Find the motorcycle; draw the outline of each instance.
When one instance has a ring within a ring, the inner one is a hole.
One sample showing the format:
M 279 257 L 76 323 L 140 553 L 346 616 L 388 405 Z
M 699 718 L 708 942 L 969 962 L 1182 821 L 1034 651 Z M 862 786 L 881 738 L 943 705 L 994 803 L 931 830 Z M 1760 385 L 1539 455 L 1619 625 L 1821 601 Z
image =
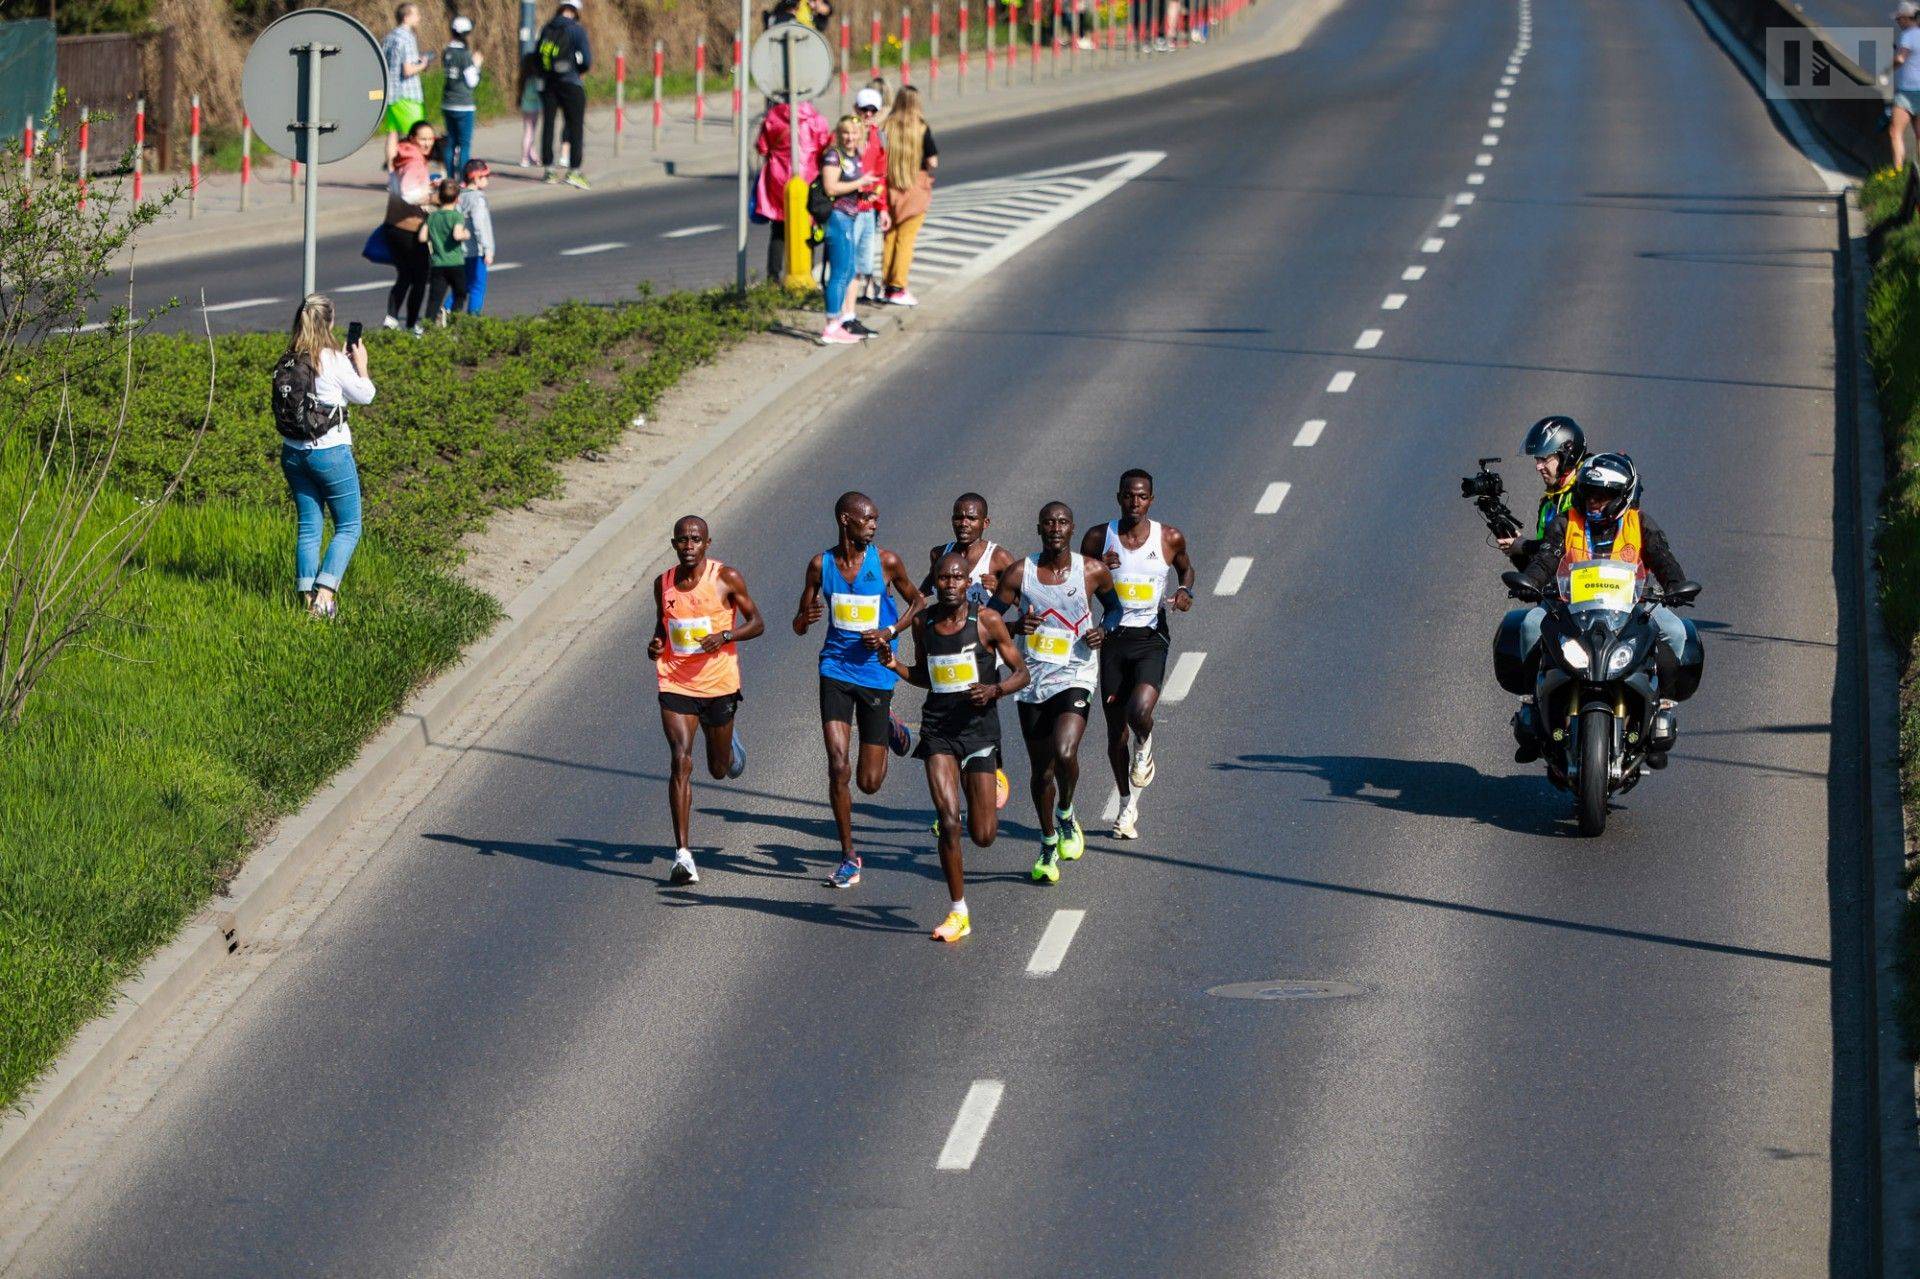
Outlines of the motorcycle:
M 1496 671 L 1504 688 L 1519 694 L 1532 692 L 1542 757 L 1554 786 L 1574 793 L 1580 834 L 1593 837 L 1604 832 L 1610 796 L 1630 791 L 1639 781 L 1654 746 L 1662 750 L 1671 742 L 1651 739 L 1661 699 L 1654 651 L 1659 632 L 1651 617 L 1656 606 L 1681 607 L 1692 604 L 1702 587 L 1689 581 L 1664 592 L 1635 564 L 1619 560 L 1584 560 L 1572 564 L 1544 594 L 1521 572 L 1501 575 L 1513 599 L 1544 604 L 1545 612 L 1532 687 L 1526 686 L 1526 657 L 1509 636 L 1519 630 L 1511 616 L 1496 644 Z M 1664 767 L 1664 753 L 1651 766 Z M 1697 683 L 1697 666 L 1687 674 Z

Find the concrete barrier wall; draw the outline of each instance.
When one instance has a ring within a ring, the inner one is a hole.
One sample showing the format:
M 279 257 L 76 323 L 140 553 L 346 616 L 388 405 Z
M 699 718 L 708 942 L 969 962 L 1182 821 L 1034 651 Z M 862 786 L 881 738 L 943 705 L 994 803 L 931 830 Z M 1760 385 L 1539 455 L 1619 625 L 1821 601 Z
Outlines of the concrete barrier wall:
M 1876 83 L 1875 78 L 1831 46 L 1784 0 L 1704 0 L 1757 56 L 1766 61 L 1769 51 L 1768 31 L 1789 32 L 1809 50 L 1817 49 L 1832 66 L 1836 93 L 1795 92 L 1798 107 L 1842 160 L 1863 173 L 1878 170 L 1891 162 L 1884 115 L 1891 96 Z

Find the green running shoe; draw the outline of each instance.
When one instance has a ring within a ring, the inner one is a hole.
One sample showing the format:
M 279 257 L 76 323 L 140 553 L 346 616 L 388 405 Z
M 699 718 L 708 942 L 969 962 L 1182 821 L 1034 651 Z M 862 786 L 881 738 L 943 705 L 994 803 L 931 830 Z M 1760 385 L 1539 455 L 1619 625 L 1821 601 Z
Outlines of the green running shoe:
M 1032 867 L 1031 875 L 1034 882 L 1059 883 L 1060 871 L 1058 860 L 1058 844 L 1043 842 L 1040 858 Z
M 1059 857 L 1064 860 L 1077 860 L 1083 855 L 1085 847 L 1085 837 L 1083 828 L 1076 817 L 1067 821 L 1062 826 L 1059 843 Z

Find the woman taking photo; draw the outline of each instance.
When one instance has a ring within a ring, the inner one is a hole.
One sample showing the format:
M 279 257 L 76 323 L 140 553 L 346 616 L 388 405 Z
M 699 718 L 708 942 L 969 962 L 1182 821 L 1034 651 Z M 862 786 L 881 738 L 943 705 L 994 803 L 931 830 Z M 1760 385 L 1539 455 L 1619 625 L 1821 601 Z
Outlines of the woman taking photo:
M 883 127 L 887 167 L 888 206 L 892 223 L 884 238 L 885 300 L 892 305 L 916 306 L 917 300 L 907 287 L 916 238 L 930 206 L 939 149 L 924 119 L 919 92 L 905 85 L 898 92 Z
M 821 157 L 821 186 L 832 202 L 832 210 L 824 230 L 828 271 L 825 293 L 826 322 L 820 341 L 824 344 L 858 343 L 872 332 L 849 330 L 844 316 L 855 271 L 854 228 L 863 198 L 882 183 L 879 174 L 863 174 L 861 166 L 863 127 L 855 115 L 842 116 L 836 126 L 833 145 Z
M 289 347 L 274 369 L 272 410 L 276 428 L 282 436 L 281 465 L 297 511 L 296 570 L 297 589 L 311 616 L 328 621 L 337 614 L 336 594 L 361 533 L 361 494 L 346 406 L 369 404 L 376 392 L 367 374 L 367 350 L 360 340 L 344 350 L 333 334 L 335 312 L 331 299 L 315 293 L 304 300 L 294 316 Z M 331 514 L 335 533 L 321 556 L 325 514 Z

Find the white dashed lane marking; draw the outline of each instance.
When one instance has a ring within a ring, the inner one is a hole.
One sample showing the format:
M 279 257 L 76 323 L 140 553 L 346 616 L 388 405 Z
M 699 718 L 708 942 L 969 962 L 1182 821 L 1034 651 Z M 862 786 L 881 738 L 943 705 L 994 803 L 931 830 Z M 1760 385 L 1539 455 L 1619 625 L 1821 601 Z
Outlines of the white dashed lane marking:
M 1403 272 L 1401 279 L 1407 282 L 1414 282 L 1420 280 L 1426 272 L 1426 266 L 1415 265 L 1407 267 Z
M 1119 815 L 1121 802 L 1119 793 L 1116 789 L 1110 796 L 1102 811 L 1101 824 L 1107 824 L 1113 822 Z
M 1355 349 L 1362 350 L 1368 350 L 1377 347 L 1383 336 L 1383 330 L 1377 329 L 1367 329 L 1360 334 L 1355 343 Z
M 1190 651 L 1179 654 L 1159 700 L 1162 705 L 1176 704 L 1184 700 L 1189 694 L 1206 657 L 1206 653 Z
M 626 242 L 603 242 L 566 249 L 559 252 L 559 256 L 583 256 L 613 251 L 627 247 Z
M 1481 145 L 1490 147 L 1498 145 L 1500 140 L 1498 135 L 1492 134 L 1488 134 L 1482 136 Z
M 1238 593 L 1245 581 L 1253 562 L 1250 557 L 1242 556 L 1229 557 L 1223 568 L 1219 579 L 1214 589 L 1214 595 L 1231 596 Z
M 1057 972 L 1085 916 L 1085 910 L 1061 909 L 1054 913 L 1033 953 L 1025 970 L 1028 976 L 1048 976 Z
M 1389 310 L 1397 310 L 1402 308 L 1408 299 L 1408 295 L 1401 293 L 1391 293 L 1384 298 L 1380 309 Z
M 1421 247 L 1421 251 L 1428 254 L 1436 254 L 1442 251 L 1445 245 L 1445 239 L 1435 237 L 1425 240 Z
M 1483 153 L 1476 156 L 1475 162 L 1477 166 L 1484 167 L 1491 166 L 1494 158 L 1490 153 Z
M 1004 1090 L 1004 1082 L 997 1080 L 978 1080 L 971 1085 L 936 1163 L 937 1169 L 963 1171 L 971 1168 L 1001 1100 Z
M 1475 198 L 1474 193 L 1458 193 L 1455 198 L 1455 204 L 1463 206 L 1474 204 Z
M 681 228 L 660 234 L 660 238 L 667 239 L 685 238 L 725 230 L 724 224 L 703 224 L 699 225 Z
M 1485 179 L 1485 175 L 1480 173 L 1472 173 L 1467 176 L 1466 180 L 1469 184 L 1476 185 L 1484 184 Z
M 1294 447 L 1310 447 L 1318 441 L 1327 424 L 1325 420 L 1319 419 L 1313 419 L 1304 423 L 1298 432 L 1293 442 Z
M 1438 222 L 1438 226 L 1443 229 L 1450 229 L 1458 225 L 1461 219 L 1460 215 L 1451 213 L 1442 216 Z
M 392 288 L 395 282 L 391 280 L 383 280 L 336 287 L 331 292 L 337 295 L 359 293 Z
M 1356 375 L 1353 371 L 1341 371 L 1335 373 L 1326 389 L 1329 394 L 1341 394 L 1347 392 L 1353 383 Z
M 259 297 L 205 306 L 204 311 L 209 314 L 227 312 L 281 303 L 282 299 L 277 297 Z
M 1291 486 L 1289 482 L 1272 482 L 1265 489 L 1255 508 L 1255 514 L 1268 515 L 1277 513 L 1288 494 Z

